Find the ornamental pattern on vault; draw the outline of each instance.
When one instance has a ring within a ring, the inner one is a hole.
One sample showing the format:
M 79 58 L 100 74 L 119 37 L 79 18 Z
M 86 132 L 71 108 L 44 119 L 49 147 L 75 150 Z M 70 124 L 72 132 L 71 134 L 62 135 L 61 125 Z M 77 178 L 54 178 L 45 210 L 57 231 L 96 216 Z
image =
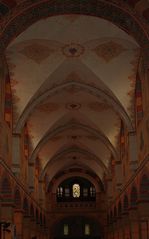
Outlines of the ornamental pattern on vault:
M 93 111 L 101 112 L 107 110 L 108 110 L 112 107 L 107 104 L 108 103 L 102 102 L 91 102 L 88 104 L 88 108 Z
M 52 54 L 53 54 L 55 50 L 47 46 L 35 43 L 30 45 L 29 45 L 25 47 L 19 52 L 28 58 L 34 61 L 38 64 L 42 63 L 45 59 L 46 59 Z
M 99 45 L 94 49 L 93 50 L 97 55 L 98 56 L 105 60 L 105 62 L 109 62 L 120 55 L 120 54 L 124 52 L 125 50 L 123 46 L 115 42 L 112 41 L 108 41 L 110 42 L 107 42 L 103 44 Z

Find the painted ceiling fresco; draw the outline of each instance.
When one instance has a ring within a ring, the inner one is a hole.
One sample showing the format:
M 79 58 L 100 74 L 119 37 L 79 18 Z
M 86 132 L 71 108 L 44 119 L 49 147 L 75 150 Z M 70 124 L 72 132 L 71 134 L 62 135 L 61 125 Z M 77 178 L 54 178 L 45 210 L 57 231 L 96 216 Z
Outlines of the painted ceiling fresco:
M 14 122 L 13 129 L 15 133 L 20 133 L 25 123 L 27 124 L 31 143 L 30 148 L 30 161 L 34 160 L 38 157 L 41 161 L 43 171 L 50 175 L 55 168 L 57 173 L 61 168 L 65 169 L 69 165 L 85 165 L 94 171 L 101 179 L 108 166 L 112 155 L 117 158 L 119 154 L 118 140 L 121 120 L 121 118 L 128 127 L 134 123 L 133 101 L 137 67 L 140 55 L 140 51 L 139 47 L 132 37 L 108 21 L 94 17 L 78 15 L 65 15 L 61 16 L 49 17 L 34 24 L 17 37 L 8 47 L 6 53 L 11 80 L 14 110 L 13 114 Z

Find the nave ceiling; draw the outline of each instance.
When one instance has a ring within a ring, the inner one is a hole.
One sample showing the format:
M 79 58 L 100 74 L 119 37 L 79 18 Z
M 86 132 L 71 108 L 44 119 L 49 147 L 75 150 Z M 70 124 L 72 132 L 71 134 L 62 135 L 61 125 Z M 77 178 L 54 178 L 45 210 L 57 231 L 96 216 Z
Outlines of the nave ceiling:
M 104 174 L 108 172 L 110 162 L 112 158 L 119 161 L 119 135 L 122 120 L 130 132 L 134 127 L 134 94 L 136 75 L 138 65 L 140 58 L 140 48 L 138 44 L 132 37 L 110 22 L 106 20 L 95 17 L 71 14 L 51 17 L 39 21 L 28 28 L 9 44 L 6 50 L 6 55 L 10 76 L 13 99 L 13 129 L 14 133 L 20 133 L 25 125 L 27 125 L 30 141 L 30 153 L 29 158 L 30 162 L 34 162 L 37 158 L 42 168 L 42 175 L 46 174 L 52 176 L 63 169 L 70 167 L 86 167 L 93 171 L 102 179 Z

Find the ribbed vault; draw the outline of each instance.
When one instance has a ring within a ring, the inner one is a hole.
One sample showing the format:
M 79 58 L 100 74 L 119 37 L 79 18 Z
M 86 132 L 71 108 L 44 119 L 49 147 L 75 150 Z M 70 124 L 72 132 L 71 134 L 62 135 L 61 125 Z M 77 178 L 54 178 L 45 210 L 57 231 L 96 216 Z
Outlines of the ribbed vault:
M 5 41 L 2 47 L 8 46 L 6 50 L 6 55 L 10 76 L 10 82 L 12 91 L 13 105 L 13 130 L 14 134 L 22 134 L 24 127 L 27 127 L 29 142 L 29 164 L 36 164 L 40 165 L 40 181 L 46 174 L 50 181 L 57 173 L 66 168 L 80 166 L 87 168 L 96 173 L 102 181 L 104 175 L 110 173 L 111 160 L 120 161 L 120 149 L 119 145 L 121 125 L 123 124 L 127 129 L 128 133 L 135 131 L 134 96 L 135 90 L 136 76 L 140 59 L 140 49 L 142 42 L 148 42 L 148 30 L 145 25 L 141 26 L 130 10 L 123 9 L 112 2 L 98 1 L 91 3 L 76 1 L 65 1 L 65 4 L 58 1 L 38 1 L 31 6 L 29 2 L 25 5 L 22 5 L 22 12 L 18 10 L 17 18 L 12 10 L 9 23 L 3 25 L 1 33 L 2 37 Z M 111 13 L 116 11 L 120 13 L 120 19 L 115 19 Z M 28 21 L 25 17 L 31 14 L 34 7 L 35 16 Z M 14 30 L 7 37 L 4 32 L 10 28 Z M 128 21 L 124 23 L 121 18 L 128 17 Z M 135 29 L 131 33 L 130 24 Z M 23 15 L 24 17 L 24 26 L 21 20 Z M 20 29 L 18 26 L 18 19 L 20 19 Z M 17 37 L 12 40 L 14 32 Z M 91 11 L 86 16 L 88 8 Z M 38 16 L 35 14 L 40 9 Z M 54 8 L 58 3 L 58 9 Z M 45 19 L 42 19 L 43 11 Z M 105 12 L 101 11 L 104 7 Z

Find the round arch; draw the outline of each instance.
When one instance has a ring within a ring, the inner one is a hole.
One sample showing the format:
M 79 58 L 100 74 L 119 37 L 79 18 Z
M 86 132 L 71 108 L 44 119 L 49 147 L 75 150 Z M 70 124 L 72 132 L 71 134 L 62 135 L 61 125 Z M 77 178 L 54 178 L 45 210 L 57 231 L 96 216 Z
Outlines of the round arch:
M 52 192 L 55 193 L 56 193 L 58 185 L 62 182 L 68 178 L 76 176 L 81 177 L 82 177 L 88 180 L 93 184 L 95 188 L 97 193 L 100 192 L 100 186 L 98 182 L 97 183 L 97 179 L 95 179 L 88 174 L 81 172 L 69 172 L 62 175 L 62 176 L 54 180 L 54 184 L 52 188 Z
M 53 130 L 49 130 L 41 140 L 36 147 L 31 156 L 29 160 L 30 161 L 33 163 L 35 160 L 37 156 L 39 151 L 44 144 L 52 137 L 59 133 L 63 132 L 63 131 L 72 128 L 70 127 L 74 127 L 79 128 L 88 132 L 99 138 L 107 147 L 111 152 L 114 158 L 118 160 L 118 156 L 116 151 L 112 144 L 111 143 L 106 136 L 104 136 L 101 132 L 97 131 L 94 129 L 85 125 L 77 123 L 70 123 L 72 124 L 67 124 L 63 126 L 58 127 Z
M 99 236 L 103 235 L 103 229 L 102 231 L 103 226 L 102 228 L 103 220 L 102 222 L 101 218 L 98 217 L 93 215 L 84 216 L 79 213 L 80 214 L 74 215 L 73 214 L 69 216 L 60 215 L 52 221 L 51 226 L 51 232 L 53 236 L 54 234 L 54 232 L 55 228 L 59 228 L 57 226 L 62 222 L 67 222 L 68 219 L 69 223 L 71 218 L 76 218 L 78 222 L 78 218 L 80 222 L 80 219 L 83 223 L 85 221 L 81 219 L 84 219 L 82 218 L 86 219 L 85 222 L 87 222 L 87 221 L 92 223 L 96 223 L 98 226 L 99 231 L 100 229 L 101 235 Z
M 39 96 L 35 99 L 28 103 L 21 116 L 19 119 L 17 124 L 14 130 L 15 133 L 20 133 L 28 117 L 36 106 L 49 96 L 54 93 L 56 92 L 56 93 L 70 86 L 75 86 L 80 89 L 82 89 L 90 94 L 100 98 L 102 97 L 107 103 L 108 104 L 112 106 L 112 108 L 116 110 L 125 123 L 126 124 L 129 131 L 133 131 L 134 130 L 133 127 L 131 120 L 128 115 L 127 113 L 119 101 L 115 99 L 110 95 L 105 92 L 101 89 L 97 88 L 87 84 L 75 82 L 69 82 L 57 86 L 53 88 L 48 90 Z
M 71 152 L 78 152 L 84 154 L 82 155 L 86 155 L 90 158 L 93 158 L 94 160 L 100 168 L 101 167 L 107 174 L 108 170 L 102 161 L 98 157 L 91 153 L 83 149 L 77 147 L 73 147 L 71 148 L 62 150 L 58 153 L 52 157 L 53 158 L 49 160 L 45 166 L 42 172 L 41 171 L 40 180 L 43 180 L 43 178 L 45 175 L 46 171 L 51 163 L 55 162 L 56 161 L 62 157 L 63 156 Z
M 85 1 L 79 0 L 67 0 L 63 1 L 55 0 L 51 1 L 47 0 L 43 1 L 44 0 L 33 1 L 29 0 L 21 4 L 13 10 L 11 14 L 6 18 L 2 25 L 0 34 L 1 36 L 1 51 L 3 51 L 14 38 L 20 34 L 30 26 L 41 19 L 46 18 L 51 16 L 67 14 L 77 14 L 94 16 L 102 18 L 112 22 L 112 23 L 116 25 L 120 28 L 134 37 L 139 44 L 141 45 L 145 44 L 146 46 L 148 43 L 148 38 L 149 40 L 147 24 L 143 23 L 141 24 L 133 12 L 128 10 L 124 8 L 125 4 L 121 4 L 115 5 L 117 4 L 107 1 L 95 0 L 91 1 L 83 0 Z

